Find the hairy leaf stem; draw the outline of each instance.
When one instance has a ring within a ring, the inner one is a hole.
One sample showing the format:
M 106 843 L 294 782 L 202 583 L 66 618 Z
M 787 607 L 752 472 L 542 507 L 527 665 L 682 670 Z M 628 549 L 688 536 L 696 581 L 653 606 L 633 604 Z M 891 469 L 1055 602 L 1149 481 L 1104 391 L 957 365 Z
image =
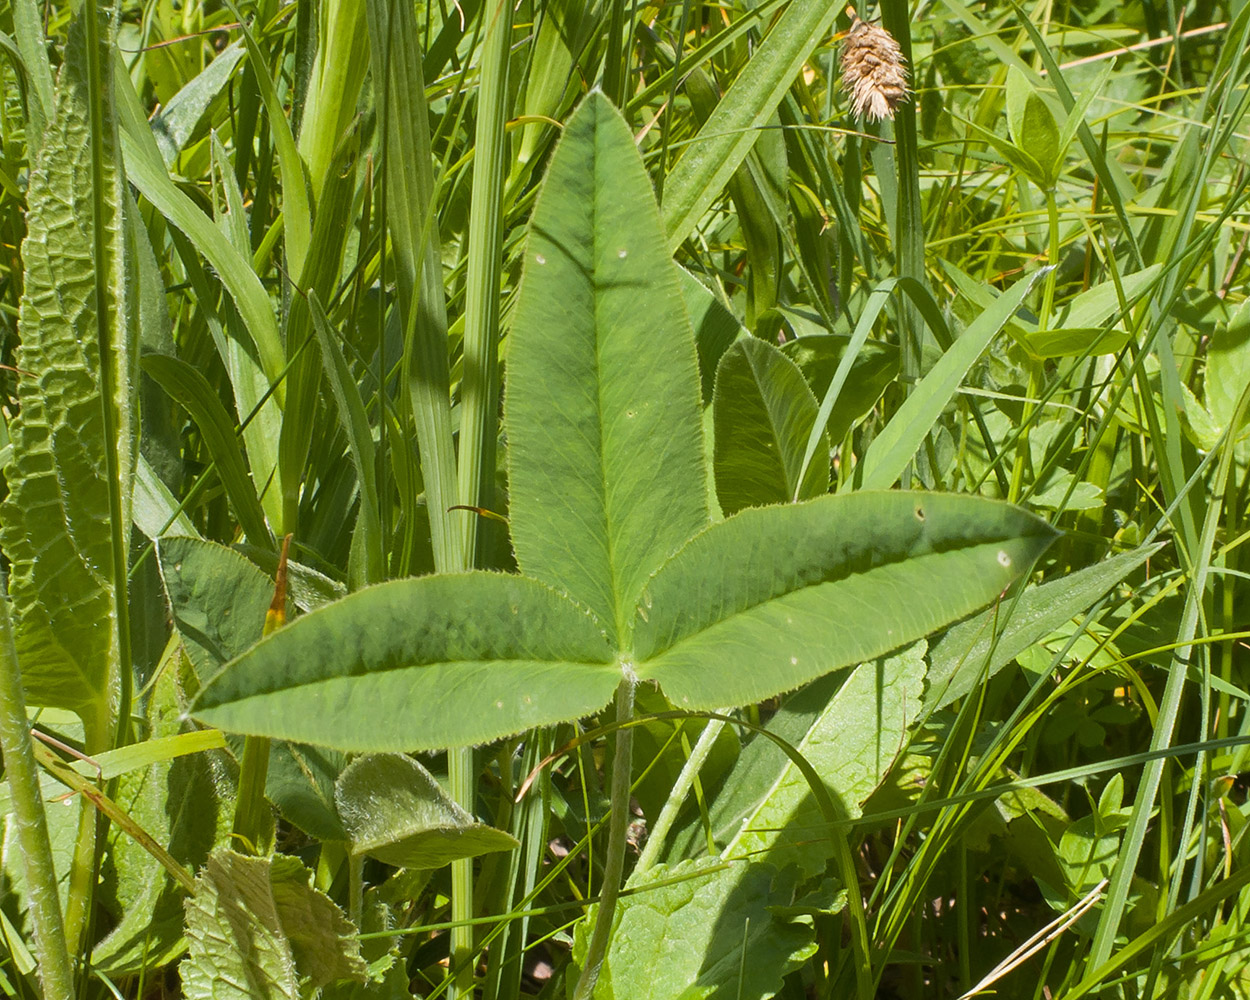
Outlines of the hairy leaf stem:
M 615 698 L 617 730 L 614 736 L 614 752 L 610 799 L 609 839 L 604 869 L 603 883 L 594 925 L 573 1000 L 588 1000 L 593 994 L 610 940 L 618 897 L 621 889 L 630 812 L 629 805 L 631 786 L 633 727 L 627 724 L 633 719 L 635 679 L 627 676 L 618 686 Z

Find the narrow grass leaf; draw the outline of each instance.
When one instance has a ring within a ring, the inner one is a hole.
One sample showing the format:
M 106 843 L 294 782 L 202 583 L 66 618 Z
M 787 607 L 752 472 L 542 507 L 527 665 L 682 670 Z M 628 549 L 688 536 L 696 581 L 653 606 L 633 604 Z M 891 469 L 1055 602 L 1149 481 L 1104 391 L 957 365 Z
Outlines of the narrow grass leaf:
M 942 356 L 874 440 L 857 469 L 856 477 L 861 489 L 883 489 L 893 485 L 911 460 L 943 410 L 957 391 L 965 374 L 1011 318 L 1043 270 L 1018 281 L 977 318 Z
M 205 446 L 217 467 L 217 472 L 241 526 L 251 543 L 260 546 L 272 545 L 273 540 L 266 522 L 264 512 L 231 419 L 205 377 L 199 370 L 174 356 L 151 354 L 142 359 L 142 369 L 157 382 L 173 400 L 187 410 L 203 438 Z
M 301 276 L 310 247 L 312 232 L 312 209 L 302 160 L 282 102 L 261 49 L 251 29 L 230 0 L 226 0 L 226 5 L 239 23 L 259 88 L 276 154 L 282 185 L 282 212 L 284 224 L 286 256 L 290 273 Z
M 1003 608 L 995 607 L 952 627 L 933 644 L 930 654 L 928 700 L 931 706 L 927 711 L 938 711 L 970 692 L 976 684 L 991 677 L 1040 639 L 1083 612 L 1163 547 L 1160 543 L 1121 554 L 1052 582 L 1029 588 Z
M 162 107 L 150 118 L 150 126 L 157 145 L 167 167 L 172 167 L 177 158 L 199 131 L 209 109 L 222 98 L 233 74 L 245 54 L 242 43 L 235 42 L 225 48 L 196 76 L 189 81 Z
M 347 437 L 360 491 L 359 518 L 360 544 L 364 551 L 363 583 L 378 583 L 385 578 L 385 540 L 382 534 L 376 467 L 376 451 L 366 409 L 357 384 L 344 357 L 336 335 L 315 292 L 310 290 L 309 303 L 326 376 L 336 403 L 340 423 Z
M 249 259 L 242 258 L 216 224 L 170 179 L 127 75 L 116 72 L 122 147 L 128 181 L 195 247 L 195 252 L 212 267 L 238 311 L 242 324 L 225 324 L 231 335 L 221 341 L 222 359 L 228 372 L 240 420 L 256 412 L 243 434 L 252 473 L 258 482 L 272 482 L 261 500 L 274 529 L 282 530 L 282 485 L 277 459 L 285 390 L 281 380 L 286 360 L 272 304 Z
M 670 254 L 687 238 L 746 157 L 815 46 L 825 34 L 838 10 L 837 5 L 815 0 L 811 2 L 792 2 L 776 21 L 675 166 L 665 183 L 664 216 Z
M 384 139 L 383 173 L 386 202 L 386 225 L 390 233 L 405 336 L 404 372 L 418 444 L 435 565 L 442 571 L 465 568 L 461 535 L 454 520 L 467 514 L 449 509 L 457 504 L 457 474 L 451 418 L 446 303 L 434 208 L 433 157 L 418 32 L 411 6 L 391 0 L 366 0 L 372 69 Z M 455 17 L 446 22 L 445 29 L 460 21 Z M 410 515 L 416 498 L 409 497 Z
M 150 539 L 155 539 L 167 532 L 193 537 L 198 535 L 198 531 L 175 497 L 156 472 L 146 458 L 140 456 L 137 462 L 132 503 L 132 515 L 135 526 Z

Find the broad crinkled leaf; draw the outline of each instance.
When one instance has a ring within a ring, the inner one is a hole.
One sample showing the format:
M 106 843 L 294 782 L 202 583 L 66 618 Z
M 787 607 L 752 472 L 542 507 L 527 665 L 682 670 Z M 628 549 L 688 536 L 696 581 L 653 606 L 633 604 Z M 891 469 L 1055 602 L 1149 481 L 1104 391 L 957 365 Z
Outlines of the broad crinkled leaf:
M 653 577 L 640 599 L 635 636 L 636 672 L 641 679 L 657 680 L 677 707 L 699 709 L 754 703 L 800 685 L 841 666 L 877 658 L 989 603 L 1026 572 L 1057 535 L 1046 522 L 1018 508 L 975 497 L 938 494 L 861 492 L 782 506 L 746 510 L 698 535 Z
M 524 577 L 476 572 L 402 580 L 367 588 L 292 622 L 225 666 L 203 691 L 192 713 L 204 721 L 233 731 L 359 751 L 430 749 L 484 742 L 528 729 L 593 713 L 608 702 L 622 675 L 599 625 L 586 611 L 544 585 Z
M 196 893 L 186 902 L 186 933 L 190 952 L 179 968 L 186 997 L 222 1000 L 299 1000 L 311 990 L 344 979 L 363 981 L 367 975 L 351 923 L 327 896 L 308 885 L 309 873 L 298 859 L 286 856 L 270 859 L 248 857 L 227 850 L 214 854 L 197 880 Z
M 926 644 L 921 641 L 886 659 L 859 665 L 820 713 L 796 747 L 821 776 L 831 794 L 850 818 L 859 817 L 862 805 L 881 782 L 909 742 L 909 731 L 924 711 L 925 659 Z M 765 745 L 777 763 L 773 786 L 723 853 L 726 857 L 765 858 L 778 868 L 797 863 L 806 875 L 820 874 L 832 853 L 829 837 L 843 834 L 826 830 L 824 818 L 804 777 L 778 749 Z
M 340 774 L 335 791 L 335 802 L 355 854 L 366 854 L 394 866 L 411 869 L 436 869 L 461 858 L 515 849 L 519 843 L 508 833 L 479 823 L 448 796 L 431 774 L 413 758 L 399 754 L 376 754 L 357 758 Z
M 121 775 L 115 801 L 182 864 L 192 871 L 204 864 L 214 848 L 228 844 L 232 819 L 233 777 L 224 750 L 213 750 L 157 761 Z M 120 910 L 118 922 L 92 951 L 92 965 L 108 973 L 123 974 L 157 967 L 175 959 L 183 948 L 184 891 L 141 845 L 113 824 L 101 894 L 104 906 Z M 178 688 L 176 659 L 163 668 L 146 710 L 153 738 L 174 737 L 188 726 Z
M 631 895 L 620 899 L 614 935 L 595 995 L 600 1000 L 689 1000 L 712 997 L 722 1000 L 765 1000 L 778 992 L 784 976 L 813 954 L 816 947 L 811 924 L 777 918 L 773 910 L 793 903 L 793 873 L 780 873 L 767 864 L 735 864 L 728 867 L 713 857 L 670 866 L 658 865 L 630 883 Z M 583 930 L 573 953 L 579 962 L 586 950 Z
M 520 292 L 509 339 L 505 423 L 509 443 L 510 521 L 513 541 L 522 571 L 569 594 L 602 618 L 612 641 L 626 643 L 635 601 L 650 573 L 710 519 L 706 506 L 696 353 L 674 266 L 667 252 L 649 179 L 625 122 L 603 94 L 592 93 L 568 122 L 533 213 Z
M 102 189 L 104 259 L 95 260 L 92 203 L 92 164 L 84 30 L 75 20 L 57 88 L 56 113 L 29 173 L 25 239 L 22 245 L 24 275 L 19 317 L 20 346 L 14 363 L 27 374 L 16 381 L 20 410 L 8 424 L 13 456 L 4 471 L 10 492 L 0 509 L 0 545 L 9 561 L 9 594 L 13 602 L 16 646 L 29 703 L 75 710 L 88 722 L 89 749 L 103 736 L 118 653 L 115 634 L 107 450 L 113 448 L 125 504 L 132 458 L 129 357 L 131 340 L 124 280 L 121 185 L 112 102 L 104 97 Z M 105 434 L 97 319 L 101 307 L 110 314 L 111 364 L 116 397 L 106 401 L 118 422 L 113 441 Z
M 720 504 L 726 516 L 749 506 L 789 502 L 795 495 L 804 500 L 827 492 L 829 484 L 828 441 L 819 448 L 803 479 L 799 480 L 808 439 L 817 416 L 818 403 L 797 365 L 776 348 L 753 337 L 735 342 L 722 358 L 717 371 L 714 402 L 716 487 Z

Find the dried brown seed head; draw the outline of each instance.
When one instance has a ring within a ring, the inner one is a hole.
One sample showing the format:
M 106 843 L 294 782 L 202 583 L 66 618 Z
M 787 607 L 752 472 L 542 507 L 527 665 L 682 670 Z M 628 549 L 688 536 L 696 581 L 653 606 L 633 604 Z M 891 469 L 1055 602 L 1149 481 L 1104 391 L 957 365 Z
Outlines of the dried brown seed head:
M 847 10 L 853 22 L 844 39 L 841 61 L 843 87 L 850 93 L 853 113 L 858 117 L 867 117 L 871 122 L 893 117 L 896 108 L 908 95 L 907 74 L 900 47 L 891 34 L 883 28 L 861 20 L 852 7 Z

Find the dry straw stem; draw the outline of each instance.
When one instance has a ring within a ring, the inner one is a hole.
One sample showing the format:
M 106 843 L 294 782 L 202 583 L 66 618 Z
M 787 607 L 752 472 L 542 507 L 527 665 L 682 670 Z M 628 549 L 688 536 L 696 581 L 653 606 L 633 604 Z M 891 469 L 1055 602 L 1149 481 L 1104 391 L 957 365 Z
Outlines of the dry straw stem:
M 853 22 L 844 39 L 841 61 L 843 87 L 851 94 L 852 109 L 855 116 L 875 121 L 893 117 L 897 106 L 909 95 L 907 74 L 899 43 L 884 28 L 862 21 L 852 6 L 845 10 Z

